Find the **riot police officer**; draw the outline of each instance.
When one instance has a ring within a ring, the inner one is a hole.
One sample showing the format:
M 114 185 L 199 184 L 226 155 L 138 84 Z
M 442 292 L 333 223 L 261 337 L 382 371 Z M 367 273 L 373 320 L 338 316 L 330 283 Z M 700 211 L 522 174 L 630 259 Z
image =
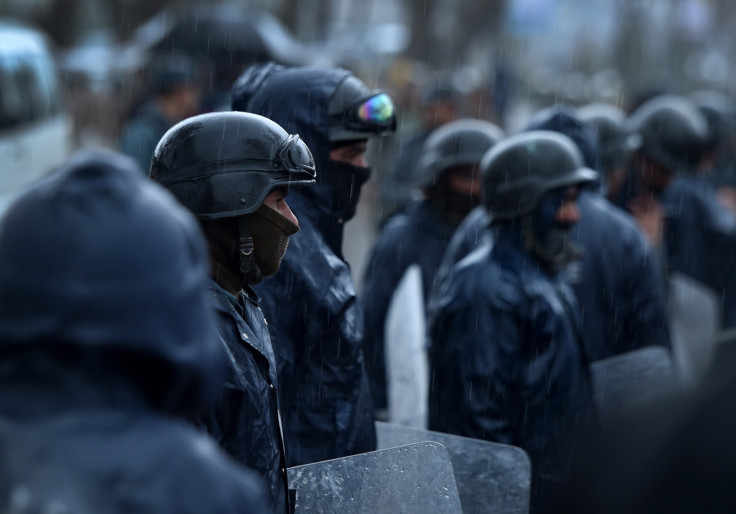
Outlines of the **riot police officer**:
M 233 88 L 233 107 L 266 116 L 282 124 L 286 129 L 300 134 L 313 152 L 320 176 L 317 186 L 296 191 L 291 202 L 301 221 L 301 230 L 292 240 L 283 260 L 281 271 L 259 287 L 265 313 L 272 322 L 270 328 L 279 361 L 288 455 L 291 466 L 375 450 L 376 440 L 371 400 L 363 357 L 363 316 L 356 295 L 351 273 L 342 253 L 344 224 L 354 216 L 362 187 L 372 173 L 365 160 L 368 139 L 393 131 L 396 123 L 392 100 L 386 93 L 371 90 L 350 72 L 341 69 L 285 68 L 268 64 L 247 69 Z
M 403 275 L 412 264 L 418 264 L 422 274 L 422 290 L 426 299 L 434 286 L 434 279 L 447 244 L 457 226 L 473 208 L 480 203 L 480 181 L 478 166 L 485 152 L 504 137 L 503 131 L 493 123 L 474 119 L 462 119 L 444 125 L 433 132 L 426 141 L 419 162 L 414 187 L 422 191 L 424 198 L 391 217 L 374 243 L 367 267 L 362 298 L 366 321 L 365 352 L 374 405 L 378 413 L 388 408 L 384 335 L 387 311 L 393 294 Z
M 597 169 L 602 173 L 605 187 L 604 192 L 609 199 L 617 197 L 626 178 L 626 165 L 633 149 L 633 143 L 624 127 L 626 118 L 626 114 L 619 108 L 613 105 L 600 103 L 593 103 L 581 107 L 575 110 L 575 116 L 581 121 L 589 124 L 594 130 L 597 142 Z
M 268 482 L 272 509 L 277 512 L 287 512 L 286 458 L 283 443 L 277 394 L 277 370 L 267 326 L 252 286 L 278 270 L 290 236 L 299 231 L 298 222 L 285 200 L 289 189 L 315 183 L 315 165 L 311 153 L 299 136 L 287 134 L 279 125 L 258 115 L 235 112 L 219 112 L 189 118 L 168 131 L 157 146 L 150 170 L 150 177 L 168 188 L 199 220 L 209 245 L 211 276 L 211 300 L 217 312 L 216 325 L 228 366 L 226 379 L 218 402 L 199 418 L 211 435 L 237 460 L 259 472 Z
M 532 460 L 532 507 L 543 508 L 565 468 L 567 444 L 594 422 L 591 386 L 577 324 L 575 299 L 560 272 L 577 254 L 569 243 L 569 229 L 580 217 L 576 202 L 581 186 L 595 180 L 598 173 L 585 167 L 576 145 L 564 135 L 546 131 L 533 131 L 510 137 L 494 146 L 481 161 L 484 203 L 490 214 L 493 244 L 484 244 L 457 264 L 450 280 L 443 289 L 430 327 L 431 348 L 430 429 L 520 446 L 528 452 Z
M 571 284 L 579 305 L 587 358 L 594 361 L 653 345 L 670 348 L 670 342 L 664 288 L 659 260 L 632 218 L 603 197 L 600 182 L 582 189 L 578 203 L 582 218 L 571 233 L 572 239 L 584 251 Z M 528 130 L 552 130 L 569 136 L 580 150 L 587 166 L 594 167 L 599 161 L 592 129 L 576 117 L 575 111 L 564 106 L 557 106 L 539 113 Z
M 695 105 L 684 97 L 660 96 L 649 101 L 632 114 L 628 120 L 629 130 L 640 139 L 632 164 L 634 174 L 632 182 L 636 187 L 631 189 L 633 198 L 626 204 L 643 224 L 655 221 L 653 243 L 661 246 L 669 273 L 679 272 L 710 288 L 721 301 L 720 315 L 722 328 L 733 328 L 736 324 L 736 287 L 730 265 L 736 250 L 736 217 L 718 202 L 713 187 L 697 172 L 708 147 L 708 130 L 705 118 Z
M 11 207 L 0 224 L 0 450 L 4 458 L 0 478 L 0 505 L 3 512 L 151 512 L 212 513 L 266 512 L 261 481 L 232 462 L 214 443 L 180 420 L 195 407 L 210 401 L 219 388 L 222 364 L 207 291 L 207 250 L 195 220 L 163 188 L 145 182 L 133 161 L 112 152 L 82 152 L 32 187 Z

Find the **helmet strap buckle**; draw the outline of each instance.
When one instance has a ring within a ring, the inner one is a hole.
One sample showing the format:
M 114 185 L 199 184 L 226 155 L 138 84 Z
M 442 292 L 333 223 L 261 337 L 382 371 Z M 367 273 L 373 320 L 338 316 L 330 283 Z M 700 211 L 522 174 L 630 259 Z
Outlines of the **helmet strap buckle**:
M 247 284 L 257 284 L 262 278 L 260 270 L 255 261 L 254 254 L 254 243 L 247 215 L 238 217 L 238 245 L 240 260 L 240 271 Z

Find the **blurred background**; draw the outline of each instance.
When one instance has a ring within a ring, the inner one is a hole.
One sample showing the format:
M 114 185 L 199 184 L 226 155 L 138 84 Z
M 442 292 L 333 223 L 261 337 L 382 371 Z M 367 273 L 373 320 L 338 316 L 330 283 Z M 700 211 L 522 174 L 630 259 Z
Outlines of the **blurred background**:
M 715 88 L 731 94 L 733 33 L 736 5 L 726 0 L 240 0 L 223 2 L 195 0 L 0 0 L 0 15 L 33 26 L 47 35 L 56 49 L 67 103 L 73 116 L 77 144 L 92 140 L 113 144 L 122 119 L 137 100 L 139 75 L 151 52 L 180 49 L 199 58 L 209 90 L 220 87 L 250 63 L 269 59 L 289 64 L 340 65 L 351 69 L 371 85 L 388 89 L 405 112 L 404 129 L 411 126 L 420 90 L 431 80 L 448 80 L 465 96 L 464 114 L 486 117 L 512 126 L 523 122 L 524 113 L 558 100 L 580 105 L 598 99 L 626 107 L 651 90 L 684 92 L 700 88 Z
M 0 0 L 0 18 L 37 29 L 49 40 L 58 70 L 59 108 L 67 115 L 70 129 L 69 149 L 90 145 L 118 148 L 123 126 L 150 94 L 150 64 L 157 54 L 185 53 L 196 62 L 201 91 L 200 112 L 227 108 L 231 83 L 249 63 L 270 60 L 282 63 L 348 67 L 371 86 L 388 90 L 399 108 L 399 131 L 373 150 L 374 180 L 365 192 L 360 216 L 352 223 L 361 224 L 361 239 L 347 242 L 346 254 L 360 277 L 362 260 L 385 207 L 381 200 L 384 174 L 397 159 L 397 150 L 410 135 L 439 122 L 442 112 L 427 106 L 444 91 L 452 91 L 454 116 L 484 117 L 512 131 L 522 126 L 536 110 L 560 101 L 577 106 L 596 101 L 608 102 L 628 110 L 655 92 L 685 93 L 699 89 L 715 89 L 733 97 L 732 61 L 736 5 L 728 0 L 230 0 L 221 2 L 197 0 Z

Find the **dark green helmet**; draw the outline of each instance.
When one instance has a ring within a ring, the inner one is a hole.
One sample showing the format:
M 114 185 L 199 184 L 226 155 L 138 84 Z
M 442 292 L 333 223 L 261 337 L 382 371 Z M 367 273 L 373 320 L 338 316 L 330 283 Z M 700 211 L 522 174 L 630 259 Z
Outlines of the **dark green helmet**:
M 483 158 L 480 166 L 483 185 L 483 201 L 493 220 L 510 219 L 530 215 L 546 192 L 569 185 L 590 183 L 597 179 L 597 172 L 584 166 L 580 152 L 573 141 L 560 133 L 548 131 L 531 131 L 519 134 L 502 141 L 489 150 Z
M 444 125 L 432 132 L 424 144 L 422 157 L 418 163 L 415 187 L 426 187 L 436 183 L 439 177 L 450 168 L 463 165 L 478 165 L 485 154 L 492 146 L 502 140 L 505 135 L 502 129 L 490 122 L 477 119 L 462 119 Z
M 254 212 L 274 188 L 282 186 L 299 186 L 315 183 L 316 174 L 314 160 L 307 146 L 295 135 L 289 135 L 276 123 L 262 116 L 239 112 L 218 112 L 192 117 L 174 126 L 163 136 L 154 153 L 149 177 L 165 186 L 200 219 L 212 219 L 238 216 Z
M 671 95 L 661 95 L 646 102 L 631 115 L 626 124 L 629 133 L 633 135 L 637 153 L 646 156 L 673 173 L 682 171 L 687 172 L 694 171 L 706 148 L 708 135 L 706 120 L 693 103 L 683 97 Z

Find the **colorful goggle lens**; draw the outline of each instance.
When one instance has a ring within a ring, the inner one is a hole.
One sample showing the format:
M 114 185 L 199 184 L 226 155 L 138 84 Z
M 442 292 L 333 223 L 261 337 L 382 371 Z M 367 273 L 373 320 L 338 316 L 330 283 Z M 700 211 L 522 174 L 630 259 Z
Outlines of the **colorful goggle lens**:
M 370 98 L 358 106 L 357 114 L 361 121 L 369 123 L 382 125 L 391 123 L 394 119 L 395 113 L 394 105 L 390 97 L 384 92 Z

